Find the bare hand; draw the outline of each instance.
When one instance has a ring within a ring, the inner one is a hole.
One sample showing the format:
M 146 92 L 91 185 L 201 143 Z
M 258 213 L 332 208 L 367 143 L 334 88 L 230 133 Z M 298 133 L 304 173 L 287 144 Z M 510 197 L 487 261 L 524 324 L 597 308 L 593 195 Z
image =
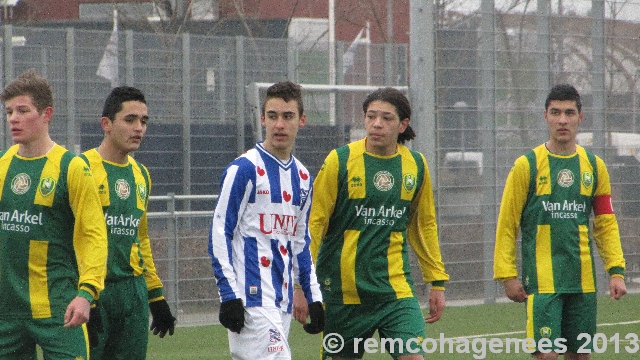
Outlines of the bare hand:
M 87 322 L 89 318 L 90 312 L 90 302 L 86 299 L 82 297 L 78 296 L 72 300 L 68 306 L 64 316 L 64 327 L 76 327 L 81 325 Z
M 299 288 L 294 289 L 293 306 L 293 315 L 296 320 L 303 325 L 307 323 L 307 318 L 309 314 L 308 304 L 303 291 Z
M 611 299 L 619 300 L 621 297 L 627 293 L 626 286 L 623 278 L 617 277 L 611 277 L 609 282 L 610 296 Z
M 431 289 L 429 296 L 429 317 L 425 318 L 425 323 L 434 323 L 440 319 L 442 315 L 445 308 L 445 298 L 443 290 L 435 290 Z
M 527 295 L 522 284 L 520 280 L 516 278 L 512 278 L 503 282 L 506 296 L 511 300 L 515 302 L 523 302 L 527 299 Z

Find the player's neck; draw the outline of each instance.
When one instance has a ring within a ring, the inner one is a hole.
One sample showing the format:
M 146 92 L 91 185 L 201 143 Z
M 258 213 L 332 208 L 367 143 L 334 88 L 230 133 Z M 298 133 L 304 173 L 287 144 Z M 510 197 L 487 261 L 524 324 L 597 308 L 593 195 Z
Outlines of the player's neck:
M 18 154 L 21 156 L 29 158 L 44 156 L 55 146 L 55 142 L 47 135 L 41 139 L 28 143 L 19 143 Z
M 545 146 L 549 152 L 558 155 L 565 156 L 574 154 L 577 150 L 576 142 L 559 142 L 550 140 L 545 143 Z
M 271 154 L 280 160 L 284 161 L 284 162 L 288 161 L 291 157 L 292 148 L 291 147 L 283 148 L 276 148 L 266 141 L 262 143 L 262 147 L 266 150 Z
M 103 141 L 97 149 L 97 151 L 101 156 L 104 160 L 114 163 L 121 164 L 126 164 L 128 161 L 128 157 L 129 153 L 121 150 L 114 146 L 113 146 L 106 141 Z

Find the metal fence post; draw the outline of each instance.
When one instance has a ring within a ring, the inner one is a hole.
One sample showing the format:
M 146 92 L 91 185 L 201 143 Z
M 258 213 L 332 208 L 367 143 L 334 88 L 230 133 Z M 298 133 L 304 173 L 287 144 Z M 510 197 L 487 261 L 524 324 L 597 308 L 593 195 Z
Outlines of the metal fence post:
M 75 84 L 76 86 L 75 74 L 75 70 L 76 63 L 74 53 L 75 55 L 75 29 L 71 28 L 66 28 L 66 95 L 68 100 L 66 105 L 67 109 L 66 120 L 67 118 L 66 141 L 66 148 L 79 155 L 81 149 L 76 136 L 78 132 L 76 128 L 76 105 L 75 101 L 76 97 Z
M 173 304 L 173 309 L 174 314 L 177 314 L 179 302 L 178 287 L 179 276 L 178 271 L 178 228 L 177 223 L 178 219 L 176 214 L 175 193 L 168 193 L 167 210 L 171 215 L 167 219 L 167 240 L 168 278 L 165 295 L 168 299 L 169 304 Z
M 245 83 L 244 70 L 245 64 L 244 60 L 245 56 L 244 47 L 244 37 L 240 36 L 235 36 L 235 60 L 236 66 L 235 70 L 236 82 L 236 126 L 237 132 L 236 145 L 237 155 L 244 153 L 245 143 L 245 126 L 246 122 L 245 113 Z
M 5 82 L 3 85 L 3 87 L 14 79 L 14 60 L 12 43 L 13 33 L 13 25 L 4 25 L 4 51 L 3 74 Z M 2 143 L 3 149 L 7 149 L 12 142 L 10 132 L 6 131 L 5 126 L 2 126 L 2 130 L 4 134 L 2 138 Z

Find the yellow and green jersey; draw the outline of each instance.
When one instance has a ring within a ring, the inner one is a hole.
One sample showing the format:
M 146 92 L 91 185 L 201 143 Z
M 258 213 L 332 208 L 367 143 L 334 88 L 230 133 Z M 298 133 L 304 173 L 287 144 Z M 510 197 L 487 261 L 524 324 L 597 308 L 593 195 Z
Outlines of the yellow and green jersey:
M 611 189 L 608 171 L 603 160 L 578 146 L 575 154 L 567 156 L 551 154 L 543 144 L 516 160 L 506 182 L 498 220 L 494 260 L 494 277 L 499 280 L 517 277 L 516 260 L 516 239 L 520 229 L 522 242 L 522 281 L 527 293 L 588 293 L 596 291 L 594 262 L 591 239 L 592 235 L 606 269 L 612 276 L 624 276 L 625 262 L 622 251 L 617 221 L 611 205 Z M 589 226 L 592 211 L 594 215 L 592 233 Z
M 91 172 L 83 160 L 57 144 L 44 156 L 28 158 L 17 155 L 18 144 L 0 153 L 0 319 L 62 318 L 70 301 L 78 295 L 91 301 L 97 297 L 104 286 L 107 255 L 106 231 L 96 187 L 93 181 Z
M 432 283 L 440 288 L 449 278 L 444 269 L 439 247 L 435 210 L 431 181 L 426 161 L 422 155 L 398 144 L 396 155 L 378 156 L 365 151 L 366 138 L 332 151 L 326 159 L 314 183 L 314 192 L 309 222 L 312 255 L 316 263 L 317 274 L 325 303 L 354 304 L 389 301 L 414 296 L 407 242 L 411 245 L 418 258 L 425 282 Z
M 147 211 L 148 202 L 151 186 L 151 180 L 147 168 L 129 155 L 127 164 L 121 164 L 105 161 L 96 149 L 91 149 L 80 155 L 86 160 L 90 167 L 96 182 L 107 228 L 109 248 L 107 272 L 107 282 L 113 282 L 123 279 L 141 275 L 145 275 L 150 301 L 163 299 L 163 289 L 161 281 L 157 274 L 153 259 L 148 232 Z

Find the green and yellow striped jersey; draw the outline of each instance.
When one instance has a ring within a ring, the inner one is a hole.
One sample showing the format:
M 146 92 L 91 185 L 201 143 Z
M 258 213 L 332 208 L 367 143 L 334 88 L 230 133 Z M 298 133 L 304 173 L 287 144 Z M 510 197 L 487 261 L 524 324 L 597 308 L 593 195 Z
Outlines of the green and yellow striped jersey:
M 611 189 L 609 175 L 603 160 L 578 146 L 575 154 L 567 156 L 551 154 L 543 144 L 516 160 L 506 182 L 498 220 L 494 260 L 494 277 L 499 280 L 517 277 L 516 260 L 516 239 L 520 229 L 522 241 L 522 281 L 527 293 L 587 293 L 596 291 L 594 262 L 590 238 L 592 234 L 607 271 L 613 276 L 623 276 L 625 264 L 621 246 L 617 221 L 611 205 Z M 594 215 L 593 228 L 591 233 L 589 223 L 592 210 Z
M 121 164 L 105 161 L 96 149 L 90 149 L 81 155 L 89 164 L 97 185 L 107 227 L 109 251 L 106 282 L 112 282 L 135 276 L 144 275 L 149 293 L 149 300 L 153 301 L 163 299 L 163 286 L 157 274 L 151 250 L 150 239 L 148 232 L 147 211 L 148 202 L 151 186 L 150 174 L 145 166 L 129 155 L 127 164 Z
M 96 187 L 90 170 L 81 159 L 57 144 L 45 156 L 26 158 L 17 154 L 19 144 L 0 153 L 0 250 L 0 319 L 56 318 L 62 319 L 70 301 L 78 295 L 92 301 L 103 288 L 106 271 L 107 249 L 106 231 Z
M 371 302 L 382 302 L 414 296 L 407 243 L 411 245 L 417 255 L 425 282 L 442 287 L 444 281 L 449 279 L 441 259 L 431 181 L 426 161 L 422 155 L 398 144 L 396 155 L 388 156 L 379 156 L 366 152 L 365 144 L 366 138 L 332 151 L 326 159 L 315 181 L 309 224 L 312 256 L 316 260 L 317 274 L 325 303 L 357 304 Z

